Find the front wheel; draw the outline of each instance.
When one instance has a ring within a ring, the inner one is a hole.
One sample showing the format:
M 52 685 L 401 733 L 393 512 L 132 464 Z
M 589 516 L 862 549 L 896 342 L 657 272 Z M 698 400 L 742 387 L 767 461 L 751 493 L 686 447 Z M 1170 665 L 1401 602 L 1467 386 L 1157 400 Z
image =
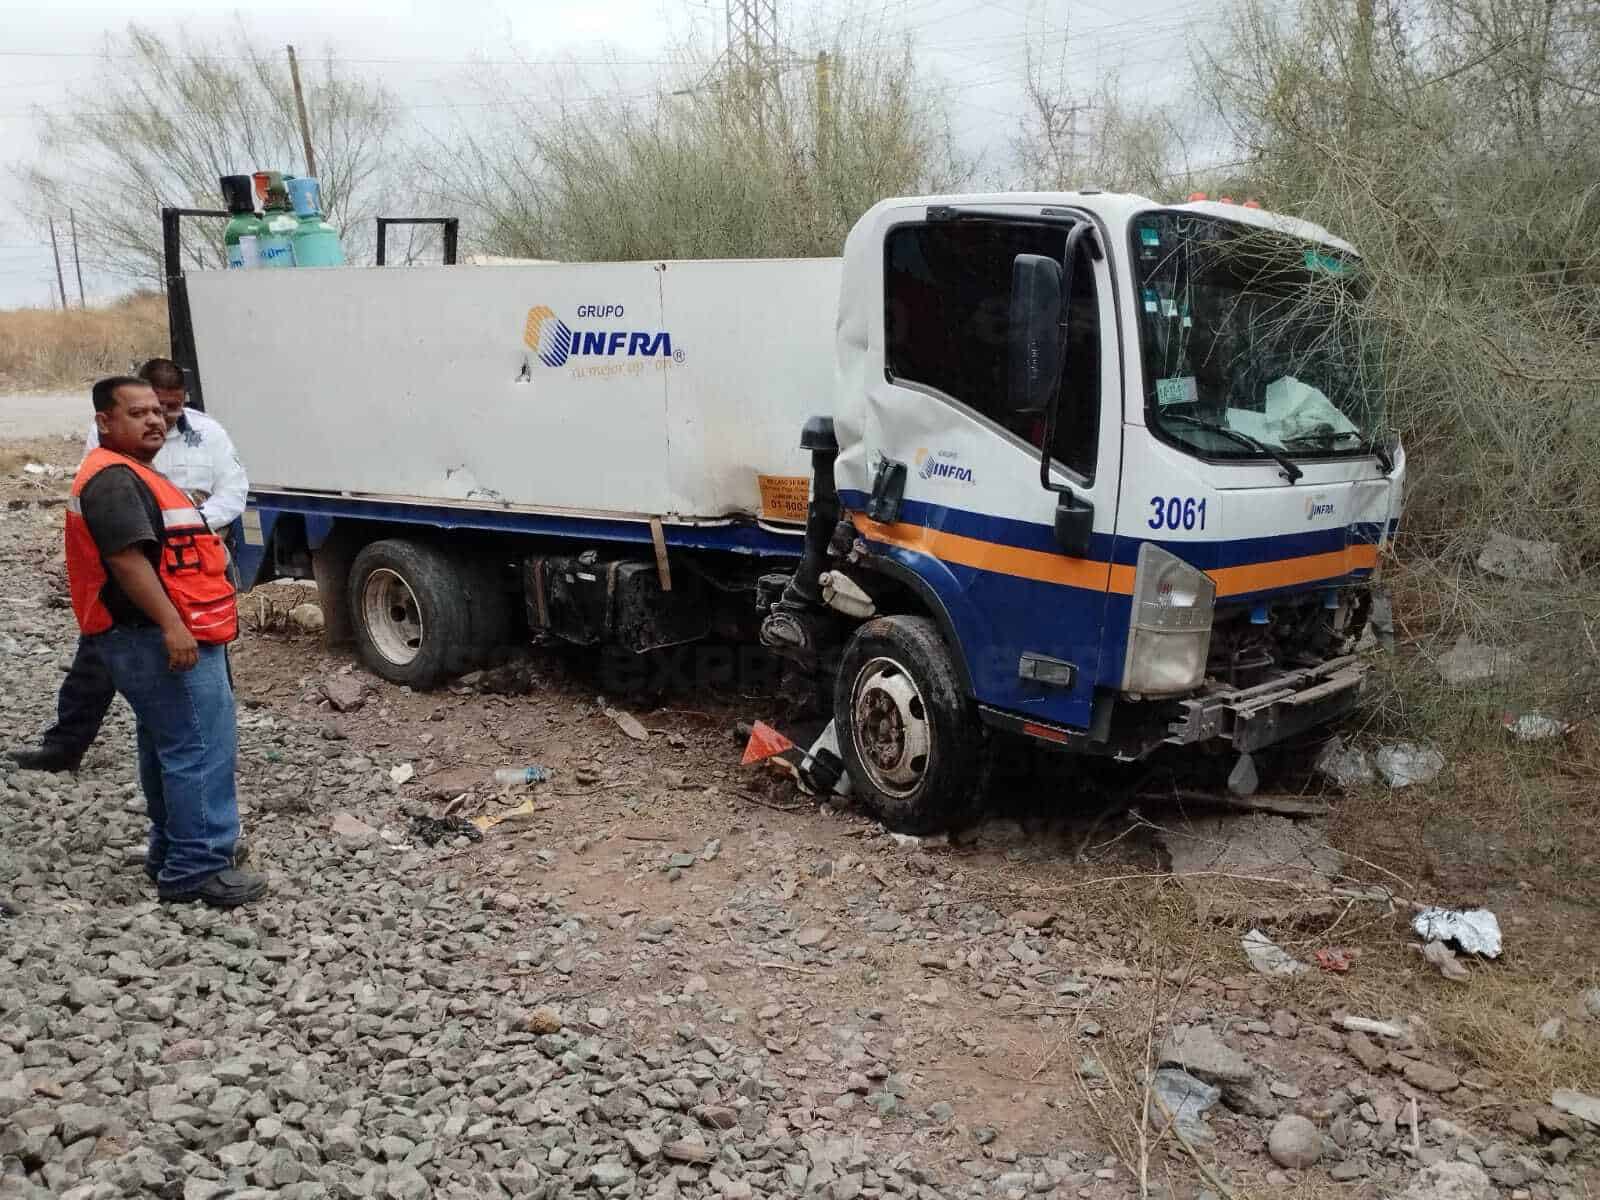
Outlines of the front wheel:
M 987 778 L 988 744 L 972 700 L 965 695 L 952 656 L 932 622 L 922 617 L 894 616 L 871 620 L 857 630 L 846 647 L 835 686 L 835 716 L 841 750 L 857 796 L 889 829 L 919 834 L 964 827 L 977 812 Z

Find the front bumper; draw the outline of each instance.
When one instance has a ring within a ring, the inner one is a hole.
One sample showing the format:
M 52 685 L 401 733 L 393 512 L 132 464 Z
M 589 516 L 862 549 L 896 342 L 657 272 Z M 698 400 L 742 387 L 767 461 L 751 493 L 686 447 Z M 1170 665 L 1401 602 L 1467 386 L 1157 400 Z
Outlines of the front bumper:
M 1346 655 L 1309 668 L 1287 671 L 1265 682 L 1241 690 L 1210 682 L 1199 695 L 1179 702 L 1181 717 L 1169 724 L 1166 744 L 1186 745 L 1216 738 L 1226 739 L 1241 752 L 1256 750 L 1346 714 L 1356 706 L 1369 668 L 1356 655 Z

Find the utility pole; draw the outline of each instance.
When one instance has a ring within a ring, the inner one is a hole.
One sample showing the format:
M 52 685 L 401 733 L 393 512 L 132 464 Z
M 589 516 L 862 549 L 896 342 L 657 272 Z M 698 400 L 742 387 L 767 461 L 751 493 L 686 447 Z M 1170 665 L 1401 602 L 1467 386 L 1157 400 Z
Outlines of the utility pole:
M 62 310 L 66 311 L 67 305 L 61 261 L 54 227 L 52 214 L 48 219 L 49 230 L 54 258 L 58 289 Z
M 306 107 L 303 94 L 298 64 L 293 45 L 287 45 L 288 60 L 290 68 L 299 126 L 301 131 L 307 175 L 316 178 L 317 172 Z
M 1357 19 L 1356 76 L 1354 112 L 1349 123 L 1349 131 L 1352 143 L 1363 134 L 1372 99 L 1373 89 L 1373 43 L 1375 16 L 1374 11 L 1374 0 L 1356 0 Z
M 75 218 L 75 209 L 69 208 L 69 218 L 71 233 L 71 243 L 80 300 L 80 309 L 85 308 L 86 305 L 76 229 Z
M 815 107 L 816 139 L 815 153 L 819 168 L 826 169 L 831 161 L 832 142 L 834 136 L 831 88 L 831 63 L 829 54 L 825 50 L 817 55 L 815 69 L 816 103 Z

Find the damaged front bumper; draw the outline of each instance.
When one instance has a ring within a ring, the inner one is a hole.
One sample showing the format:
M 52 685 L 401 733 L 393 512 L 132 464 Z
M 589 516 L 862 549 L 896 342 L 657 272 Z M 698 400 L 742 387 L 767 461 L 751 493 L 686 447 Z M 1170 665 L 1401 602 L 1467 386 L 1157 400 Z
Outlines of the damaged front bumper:
M 1265 682 L 1246 688 L 1234 688 L 1212 682 L 1198 695 L 1179 702 L 1180 718 L 1168 724 L 1167 744 L 1184 745 L 1217 738 L 1227 740 L 1242 753 L 1273 744 L 1345 714 L 1356 706 L 1367 674 L 1368 666 L 1353 654 L 1326 661 L 1314 667 L 1286 671 Z

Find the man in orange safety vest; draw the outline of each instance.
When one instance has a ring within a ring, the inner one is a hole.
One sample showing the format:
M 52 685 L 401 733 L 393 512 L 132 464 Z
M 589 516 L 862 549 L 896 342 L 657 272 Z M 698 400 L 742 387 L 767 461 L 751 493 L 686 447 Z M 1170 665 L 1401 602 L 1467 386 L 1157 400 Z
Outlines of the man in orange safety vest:
M 239 823 L 235 788 L 236 726 L 224 648 L 237 632 L 236 597 L 227 576 L 227 552 L 188 496 L 150 466 L 168 433 L 160 404 L 150 384 L 132 377 L 113 377 L 94 384 L 93 399 L 100 447 L 86 456 L 73 483 L 66 519 L 67 574 L 73 609 L 83 636 L 89 638 L 136 717 L 140 776 L 151 824 L 147 868 L 162 900 L 234 907 L 265 894 L 266 880 L 233 866 Z

